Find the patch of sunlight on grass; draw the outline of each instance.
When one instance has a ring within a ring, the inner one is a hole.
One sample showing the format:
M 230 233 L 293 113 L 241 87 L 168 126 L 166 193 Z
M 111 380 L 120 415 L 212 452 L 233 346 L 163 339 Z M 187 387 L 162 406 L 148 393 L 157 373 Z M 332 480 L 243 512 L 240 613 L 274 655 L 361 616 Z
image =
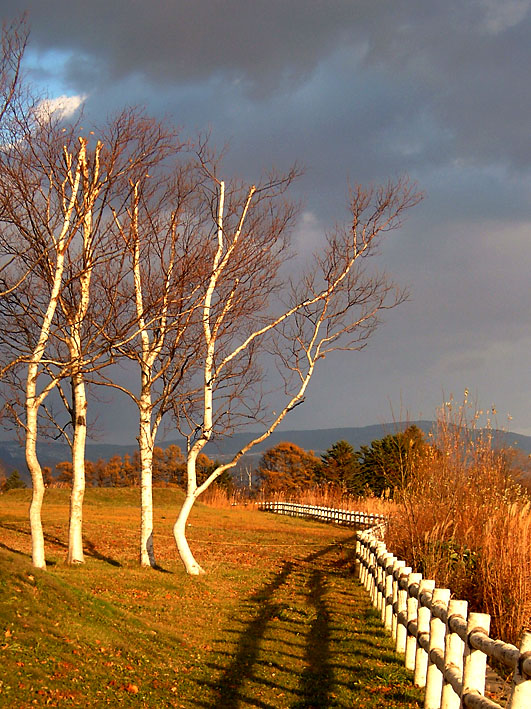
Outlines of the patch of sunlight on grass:
M 137 567 L 138 522 L 137 490 L 88 490 L 84 531 L 86 564 L 72 567 L 65 564 L 69 499 L 64 490 L 48 490 L 43 515 L 48 559 L 52 562 L 45 572 L 31 567 L 27 516 L 28 490 L 4 495 L 0 514 L 0 707 L 46 706 L 207 707 L 214 709 L 237 707 L 368 707 L 420 707 L 419 693 L 411 687 L 411 676 L 403 669 L 353 573 L 354 536 L 351 530 L 262 513 L 251 508 L 213 509 L 198 505 L 190 520 L 189 535 L 194 551 L 208 573 L 199 579 L 186 576 L 177 558 L 171 530 L 180 499 L 173 489 L 155 493 L 155 548 L 160 568 L 156 570 Z

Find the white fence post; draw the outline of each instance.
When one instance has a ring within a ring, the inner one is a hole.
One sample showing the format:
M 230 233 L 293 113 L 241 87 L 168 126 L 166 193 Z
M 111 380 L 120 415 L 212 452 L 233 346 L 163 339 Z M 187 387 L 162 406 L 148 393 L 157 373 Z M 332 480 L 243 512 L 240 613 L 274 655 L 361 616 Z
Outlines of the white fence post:
M 392 606 L 391 629 L 392 638 L 396 644 L 397 632 L 398 604 L 399 582 L 400 575 L 405 567 L 406 561 L 397 559 L 393 565 L 392 576 Z
M 361 555 L 360 576 L 360 580 L 365 589 L 368 590 L 368 557 L 367 542 L 366 537 L 364 532 L 358 532 L 357 536 L 360 541 L 361 549 Z
M 420 582 L 418 595 L 417 624 L 417 638 L 415 662 L 414 683 L 415 687 L 424 687 L 426 684 L 426 676 L 428 664 L 428 656 L 427 651 L 429 647 L 430 639 L 430 620 L 431 614 L 430 609 L 431 597 L 435 587 L 435 581 L 424 579 Z
M 524 632 L 520 646 L 520 654 L 515 671 L 513 681 L 513 686 L 511 696 L 507 705 L 507 709 L 528 709 L 531 705 L 531 632 Z
M 432 595 L 430 629 L 430 638 L 428 658 L 428 665 L 426 679 L 425 702 L 424 709 L 440 709 L 443 679 L 444 657 L 447 611 L 451 593 L 449 589 L 443 589 L 435 588 Z
M 379 608 L 382 622 L 385 623 L 387 610 L 387 580 L 390 573 L 389 568 L 394 563 L 395 557 L 386 550 L 386 551 L 381 558 L 380 563 L 380 581 L 379 586 L 380 590 L 379 599 Z M 386 549 L 385 545 L 383 549 Z
M 448 605 L 444 663 L 445 669 L 441 701 L 441 709 L 459 709 L 461 705 L 461 690 L 456 691 L 456 687 L 462 686 L 463 666 L 464 643 L 457 631 L 457 623 L 462 628 L 466 628 L 467 609 L 468 605 L 467 601 L 452 599 Z M 451 676 L 455 682 L 449 681 Z
M 464 705 L 466 700 L 463 700 L 467 694 L 478 695 L 484 695 L 485 685 L 487 656 L 480 650 L 474 648 L 472 644 L 474 635 L 479 633 L 488 636 L 490 628 L 490 615 L 482 613 L 477 613 L 471 612 L 468 617 L 466 641 L 464 653 L 464 666 L 462 699 Z
M 415 668 L 416 644 L 417 622 L 418 601 L 416 597 L 418 593 L 418 587 L 422 579 L 422 574 L 418 573 L 411 573 L 408 578 L 407 616 L 407 623 L 406 627 L 407 631 L 405 657 L 405 667 L 413 672 Z
M 395 556 L 391 555 L 387 562 L 385 570 L 384 593 L 383 618 L 382 618 L 385 628 L 390 632 L 392 632 L 393 605 L 393 574 L 394 566 L 397 560 Z
M 412 571 L 412 567 L 403 567 L 400 572 L 398 578 L 397 620 L 395 651 L 405 656 L 407 635 L 407 604 L 408 592 L 407 587 L 408 579 Z M 402 588 L 403 584 L 407 588 Z
M 369 572 L 370 570 L 370 589 L 371 601 L 374 607 L 377 607 L 378 600 L 377 595 L 378 574 L 379 570 L 378 563 L 378 558 L 379 552 L 383 545 L 375 540 L 370 542 L 370 551 L 371 551 Z

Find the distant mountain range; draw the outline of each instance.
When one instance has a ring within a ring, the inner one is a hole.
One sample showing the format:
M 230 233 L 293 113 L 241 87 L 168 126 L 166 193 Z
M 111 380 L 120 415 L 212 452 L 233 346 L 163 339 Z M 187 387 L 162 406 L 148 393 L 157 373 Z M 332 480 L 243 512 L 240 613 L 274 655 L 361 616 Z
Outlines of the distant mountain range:
M 379 424 L 362 427 L 353 427 L 307 430 L 275 431 L 268 439 L 254 448 L 251 453 L 242 459 L 241 466 L 255 466 L 262 453 L 282 441 L 289 441 L 306 450 L 312 450 L 318 457 L 339 440 L 346 440 L 356 449 L 386 435 L 395 433 L 413 424 L 417 426 L 427 433 L 433 429 L 435 422 L 427 420 Z M 0 459 L 8 472 L 14 469 L 18 469 L 22 477 L 29 481 L 29 476 L 26 466 L 23 446 L 17 441 L 0 441 Z M 231 457 L 246 444 L 253 433 L 247 432 L 238 434 L 208 445 L 205 450 L 209 456 L 223 461 Z M 38 449 L 41 465 L 54 468 L 57 463 L 69 459 L 70 449 L 63 443 L 42 441 Z M 115 455 L 133 454 L 136 449 L 136 444 L 125 445 L 88 443 L 86 456 L 88 460 L 108 459 Z M 531 454 L 531 436 L 502 431 L 495 431 L 495 439 L 498 446 L 516 448 L 527 454 Z M 185 451 L 185 441 L 181 439 L 165 440 L 159 444 L 163 449 L 174 443 Z

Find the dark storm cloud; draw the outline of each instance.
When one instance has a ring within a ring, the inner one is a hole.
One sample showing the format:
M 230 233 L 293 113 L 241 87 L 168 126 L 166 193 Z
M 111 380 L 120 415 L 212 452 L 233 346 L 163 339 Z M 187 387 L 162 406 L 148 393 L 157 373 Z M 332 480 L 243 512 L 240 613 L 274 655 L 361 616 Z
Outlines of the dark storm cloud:
M 341 0 L 179 0 L 174 2 L 126 0 L 80 2 L 28 0 L 33 47 L 61 49 L 74 55 L 65 68 L 72 85 L 81 91 L 134 77 L 151 85 L 187 85 L 217 76 L 239 85 L 244 95 L 259 101 L 279 92 L 291 92 L 314 75 L 322 62 L 337 53 L 345 60 L 344 73 L 380 72 L 395 88 L 413 96 L 405 119 L 420 112 L 454 140 L 454 152 L 473 161 L 497 160 L 525 168 L 531 159 L 527 120 L 531 108 L 528 73 L 531 62 L 531 15 L 527 0 L 452 2 L 384 2 Z M 3 17 L 12 17 L 20 11 L 19 1 L 5 0 L 1 4 Z M 328 81 L 337 83 L 338 75 L 328 74 Z
M 216 73 L 225 73 L 229 78 L 245 80 L 259 92 L 270 90 L 284 79 L 298 80 L 311 72 L 319 60 L 347 37 L 353 21 L 362 11 L 353 11 L 352 3 L 341 0 L 328 0 L 324 2 L 254 0 L 250 2 L 227 0 L 223 2 L 195 0 L 140 2 L 136 0 L 94 0 L 90 3 L 53 1 L 45 3 L 30 0 L 28 4 L 35 42 L 44 48 L 50 45 L 83 54 L 91 58 L 110 77 L 118 79 L 133 73 L 138 73 L 155 82 L 188 82 L 202 79 Z M 20 6 L 15 2 L 2 2 L 4 12 L 16 13 Z M 77 68 L 72 64 L 70 69 L 74 78 Z
M 322 371 L 311 390 L 307 406 L 296 409 L 287 427 L 318 426 L 322 416 L 332 425 L 361 425 L 389 419 L 390 402 L 398 408 L 401 396 L 412 417 L 432 417 L 444 391 L 459 396 L 466 387 L 515 415 L 515 428 L 529 433 L 529 248 L 531 229 L 531 81 L 531 0 L 383 0 L 154 0 L 150 2 L 134 0 L 28 0 L 32 78 L 52 87 L 59 76 L 69 93 L 87 94 L 86 111 L 100 117 L 129 104 L 144 104 L 151 115 L 168 115 L 188 133 L 211 128 L 214 146 L 230 143 L 226 166 L 249 181 L 274 164 L 283 170 L 296 160 L 308 167 L 295 195 L 305 199 L 305 209 L 295 241 L 301 252 L 315 246 L 325 227 L 346 217 L 345 200 L 348 180 L 366 183 L 408 172 L 428 194 L 424 202 L 415 209 L 404 230 L 388 239 L 382 262 L 400 284 L 411 284 L 412 302 L 390 315 L 365 352 L 338 359 L 337 365 Z M 9 20 L 21 11 L 18 0 L 0 0 L 1 15 Z

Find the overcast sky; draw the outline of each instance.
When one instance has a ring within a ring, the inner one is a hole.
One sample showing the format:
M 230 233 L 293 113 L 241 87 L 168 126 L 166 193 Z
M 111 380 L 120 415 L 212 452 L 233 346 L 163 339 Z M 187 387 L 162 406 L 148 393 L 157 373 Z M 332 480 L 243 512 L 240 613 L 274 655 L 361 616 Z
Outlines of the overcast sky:
M 496 407 L 498 426 L 530 435 L 531 259 L 531 0 L 176 0 L 45 0 L 26 0 L 32 34 L 25 67 L 33 80 L 53 97 L 64 95 L 102 117 L 127 104 L 145 105 L 149 113 L 171 117 L 188 134 L 210 129 L 214 145 L 229 144 L 226 169 L 251 181 L 269 167 L 288 168 L 295 160 L 307 168 L 293 195 L 304 199 L 304 210 L 295 238 L 300 252 L 315 245 L 328 227 L 347 218 L 346 197 L 349 181 L 366 183 L 408 173 L 426 194 L 399 233 L 390 234 L 381 257 L 383 265 L 400 284 L 411 287 L 410 302 L 387 314 L 386 321 L 363 352 L 343 355 L 320 368 L 306 402 L 287 418 L 285 428 L 360 426 L 403 418 L 434 418 L 437 407 L 452 394 L 459 402 L 466 387 L 482 408 Z M 134 414 L 122 417 L 122 430 L 107 410 L 99 423 L 108 425 L 107 440 L 135 439 Z M 0 0 L 3 19 L 13 19 L 21 9 L 20 0 Z

